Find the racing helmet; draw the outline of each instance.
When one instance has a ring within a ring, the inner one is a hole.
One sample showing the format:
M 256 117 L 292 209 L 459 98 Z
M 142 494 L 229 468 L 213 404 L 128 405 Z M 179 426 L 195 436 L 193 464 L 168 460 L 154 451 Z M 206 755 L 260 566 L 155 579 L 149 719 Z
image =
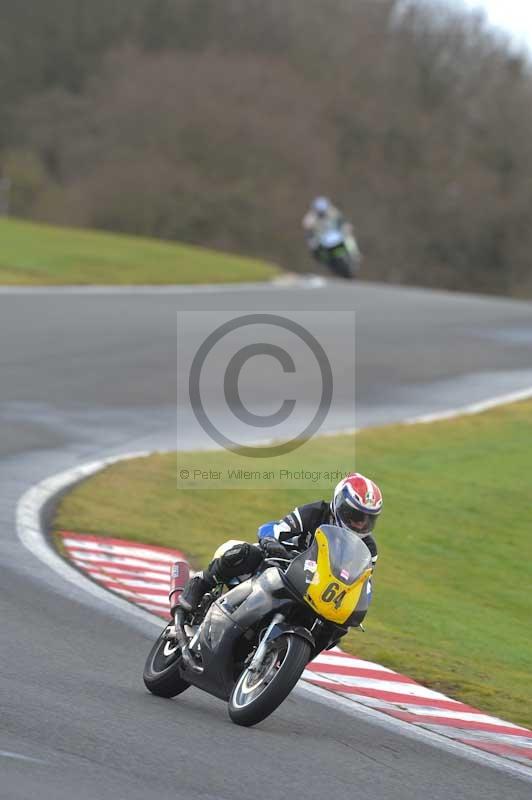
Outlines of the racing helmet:
M 335 489 L 331 506 L 331 510 L 337 525 L 355 534 L 361 538 L 368 536 L 374 528 L 383 505 L 382 493 L 377 485 L 371 480 L 359 473 L 351 473 L 338 483 Z
M 312 207 L 317 216 L 321 217 L 325 216 L 328 212 L 331 205 L 330 201 L 327 197 L 323 196 L 317 196 L 313 202 Z

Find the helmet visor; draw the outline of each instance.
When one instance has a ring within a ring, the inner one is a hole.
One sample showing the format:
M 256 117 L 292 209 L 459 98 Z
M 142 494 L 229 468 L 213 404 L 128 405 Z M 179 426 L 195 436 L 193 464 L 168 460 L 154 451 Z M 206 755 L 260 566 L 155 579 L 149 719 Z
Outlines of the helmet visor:
M 377 515 L 373 514 L 369 514 L 363 511 L 356 509 L 351 505 L 341 496 L 335 506 L 335 512 L 338 522 L 345 528 L 350 530 L 359 535 L 364 535 L 368 534 L 374 529 L 377 519 Z
M 320 218 L 326 215 L 329 209 L 329 202 L 325 197 L 320 197 L 315 200 L 313 204 L 314 209 L 316 213 Z

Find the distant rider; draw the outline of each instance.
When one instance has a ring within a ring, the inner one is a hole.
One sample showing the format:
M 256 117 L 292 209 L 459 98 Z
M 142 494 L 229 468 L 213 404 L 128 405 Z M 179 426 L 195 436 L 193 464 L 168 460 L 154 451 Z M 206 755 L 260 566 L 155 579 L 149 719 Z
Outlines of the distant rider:
M 297 507 L 280 521 L 267 523 L 260 527 L 258 532 L 259 544 L 255 545 L 243 542 L 234 543 L 219 557 L 214 559 L 207 568 L 190 579 L 184 589 L 179 601 L 180 606 L 188 613 L 196 609 L 205 593 L 219 583 L 226 584 L 235 578 L 244 579 L 255 573 L 264 558 L 285 558 L 290 555 L 285 545 L 290 545 L 290 550 L 302 552 L 310 547 L 316 530 L 323 524 L 337 525 L 346 531 L 346 536 L 355 535 L 361 538 L 369 549 L 374 566 L 377 560 L 377 545 L 372 533 L 382 509 L 382 495 L 378 486 L 371 480 L 358 473 L 351 473 L 335 487 L 332 502 L 318 501 Z M 366 612 L 361 612 L 360 623 Z
M 341 211 L 333 205 L 331 201 L 325 196 L 318 196 L 313 201 L 310 208 L 305 215 L 302 221 L 302 225 L 306 235 L 307 243 L 313 255 L 317 260 L 321 260 L 321 241 L 324 234 L 332 229 L 341 231 L 347 248 L 356 262 L 361 261 L 361 255 L 353 231 L 352 225 L 346 221 Z

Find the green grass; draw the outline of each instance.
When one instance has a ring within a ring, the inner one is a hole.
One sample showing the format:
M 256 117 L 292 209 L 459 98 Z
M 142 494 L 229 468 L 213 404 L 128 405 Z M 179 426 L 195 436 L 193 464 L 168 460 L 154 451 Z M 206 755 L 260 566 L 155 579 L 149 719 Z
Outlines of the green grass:
M 380 549 L 373 604 L 367 620 L 367 634 L 352 633 L 345 646 L 354 653 L 404 672 L 432 687 L 484 710 L 522 724 L 532 725 L 532 710 L 530 706 L 532 549 L 531 477 L 532 473 L 532 402 L 511 405 L 473 417 L 413 427 L 397 426 L 362 432 L 356 438 L 356 464 L 352 463 L 353 441 L 348 437 L 326 437 L 306 446 L 305 466 L 343 465 L 347 470 L 355 467 L 375 478 L 383 488 L 385 507 L 377 532 Z M 216 544 L 228 538 L 253 538 L 259 523 L 282 516 L 296 504 L 317 498 L 312 488 L 275 488 L 218 490 L 176 489 L 176 455 L 157 455 L 114 466 L 79 486 L 61 502 L 54 528 L 117 536 L 183 548 L 198 566 L 206 564 Z M 190 455 L 191 462 L 221 468 L 228 456 L 223 452 Z
M 267 263 L 234 255 L 223 254 L 198 247 L 136 237 L 69 228 L 63 228 L 8 219 L 0 219 L 0 284 L 17 285 L 80 284 L 195 284 L 269 280 L 280 272 L 279 268 Z

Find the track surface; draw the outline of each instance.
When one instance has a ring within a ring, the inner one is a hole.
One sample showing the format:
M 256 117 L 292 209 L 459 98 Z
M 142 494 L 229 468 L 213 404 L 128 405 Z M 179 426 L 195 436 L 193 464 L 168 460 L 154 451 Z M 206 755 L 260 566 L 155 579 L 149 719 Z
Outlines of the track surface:
M 114 798 L 251 798 L 263 796 L 351 797 L 356 790 L 380 798 L 529 798 L 530 785 L 519 779 L 385 729 L 362 717 L 358 720 L 299 693 L 254 731 L 241 730 L 229 723 L 224 704 L 192 689 L 174 703 L 153 698 L 144 692 L 140 674 L 153 629 L 66 584 L 25 551 L 16 540 L 13 520 L 16 501 L 28 486 L 55 472 L 89 459 L 135 449 L 172 446 L 175 441 L 175 397 L 176 309 L 190 307 L 191 295 L 167 294 L 64 295 L 48 292 L 40 296 L 30 293 L 0 294 L 0 567 L 0 648 L 2 713 L 0 731 L 0 798 L 98 799 Z M 298 288 L 223 292 L 228 309 L 282 311 L 297 307 L 357 310 L 357 425 L 368 424 L 426 413 L 532 385 L 532 304 L 363 285 L 333 285 L 311 291 Z M 341 350 L 341 335 L 332 315 L 328 334 Z M 201 304 L 220 303 L 220 296 L 201 294 Z

